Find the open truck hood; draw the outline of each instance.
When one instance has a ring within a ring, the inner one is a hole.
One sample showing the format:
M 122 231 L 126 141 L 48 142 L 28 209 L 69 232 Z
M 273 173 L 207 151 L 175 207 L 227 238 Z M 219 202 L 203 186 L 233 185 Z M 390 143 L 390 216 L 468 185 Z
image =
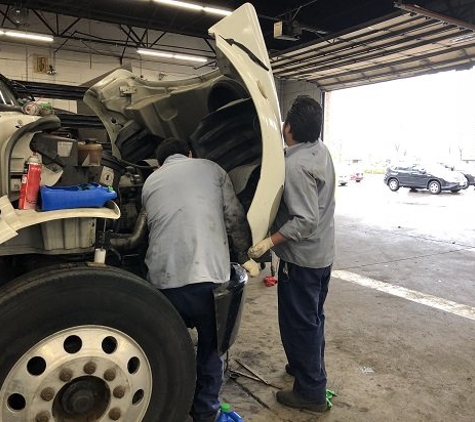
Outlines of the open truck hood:
M 260 179 L 252 202 L 247 215 L 251 228 L 254 243 L 263 239 L 267 234 L 276 214 L 282 193 L 285 173 L 284 166 L 283 143 L 281 132 L 281 119 L 274 79 L 265 43 L 255 9 L 251 4 L 246 3 L 209 29 L 209 33 L 215 37 L 217 49 L 230 61 L 244 82 L 251 96 L 258 114 L 262 138 L 262 155 Z
M 138 161 L 151 157 L 157 144 L 164 138 L 172 136 L 191 140 L 197 156 L 215 161 L 228 171 L 239 195 L 237 185 L 254 186 L 245 206 L 254 244 L 265 237 L 275 217 L 282 193 L 284 180 L 284 167 L 283 144 L 281 133 L 281 120 L 274 80 L 266 47 L 254 7 L 247 3 L 209 29 L 216 41 L 218 69 L 204 76 L 174 81 L 151 82 L 142 79 L 125 70 L 117 70 L 89 89 L 84 100 L 103 121 L 112 143 L 114 156 L 130 161 Z M 258 141 L 253 143 L 241 141 L 240 134 L 245 132 L 237 122 L 245 119 L 244 114 L 249 115 L 249 109 L 253 115 L 249 121 L 258 120 L 258 125 L 252 121 L 248 126 L 257 126 Z M 209 139 L 215 131 L 216 142 L 213 147 Z M 219 95 L 230 88 L 233 95 Z M 225 160 L 218 154 L 225 155 L 227 151 L 232 151 Z M 253 177 L 258 180 L 249 182 Z

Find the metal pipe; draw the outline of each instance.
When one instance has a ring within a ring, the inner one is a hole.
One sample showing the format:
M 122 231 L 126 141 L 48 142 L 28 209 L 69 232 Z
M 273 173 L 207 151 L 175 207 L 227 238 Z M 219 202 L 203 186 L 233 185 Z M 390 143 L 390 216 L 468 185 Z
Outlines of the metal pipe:
M 136 248 L 141 244 L 143 244 L 146 240 L 148 232 L 147 223 L 147 214 L 143 209 L 139 214 L 136 221 L 133 232 L 130 234 L 125 234 L 109 233 L 109 239 L 110 245 L 115 249 L 121 251 L 127 251 L 132 250 Z

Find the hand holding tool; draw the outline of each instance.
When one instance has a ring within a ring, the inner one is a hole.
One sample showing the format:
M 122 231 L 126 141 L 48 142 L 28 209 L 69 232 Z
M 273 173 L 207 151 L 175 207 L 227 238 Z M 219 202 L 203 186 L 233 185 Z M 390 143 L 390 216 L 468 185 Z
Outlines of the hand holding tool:
M 251 258 L 258 258 L 260 257 L 271 248 L 275 245 L 274 244 L 270 236 L 267 238 L 259 242 L 248 250 L 248 256 Z

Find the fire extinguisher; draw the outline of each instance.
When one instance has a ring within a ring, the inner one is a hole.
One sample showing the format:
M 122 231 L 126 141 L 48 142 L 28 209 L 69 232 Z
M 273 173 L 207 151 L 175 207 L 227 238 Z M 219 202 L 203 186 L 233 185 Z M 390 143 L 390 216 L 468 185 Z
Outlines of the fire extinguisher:
M 41 163 L 38 154 L 34 153 L 27 161 L 22 178 L 19 202 L 19 209 L 23 210 L 26 209 L 34 209 L 36 208 L 41 176 Z

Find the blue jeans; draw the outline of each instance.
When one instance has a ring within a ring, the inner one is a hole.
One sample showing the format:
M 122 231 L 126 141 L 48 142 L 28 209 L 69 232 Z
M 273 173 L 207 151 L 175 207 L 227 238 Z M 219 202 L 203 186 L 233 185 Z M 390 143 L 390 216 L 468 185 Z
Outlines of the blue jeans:
M 280 260 L 278 276 L 278 306 L 279 324 L 282 343 L 290 366 L 295 374 L 294 389 L 303 398 L 321 403 L 325 402 L 326 383 L 327 379 L 324 360 L 325 339 L 324 334 L 325 315 L 323 307 L 328 291 L 328 287 L 331 275 L 331 266 L 316 269 L 303 267 Z
M 193 404 L 190 413 L 194 421 L 208 420 L 216 414 L 220 407 L 219 394 L 224 378 L 222 360 L 217 351 L 217 341 L 213 289 L 218 286 L 213 283 L 197 283 L 178 288 L 161 290 L 181 315 L 187 327 L 196 328 L 198 333 L 197 362 L 197 377 Z

